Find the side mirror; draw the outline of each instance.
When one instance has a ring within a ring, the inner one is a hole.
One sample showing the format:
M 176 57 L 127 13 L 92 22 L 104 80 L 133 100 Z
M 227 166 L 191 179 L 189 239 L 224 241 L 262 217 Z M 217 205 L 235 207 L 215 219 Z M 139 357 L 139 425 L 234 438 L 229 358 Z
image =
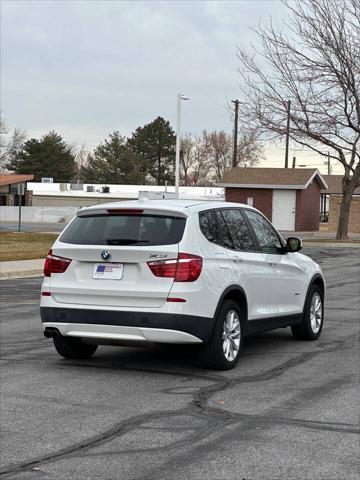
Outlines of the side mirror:
M 292 253 L 300 251 L 302 248 L 302 239 L 295 237 L 289 237 L 287 240 L 286 245 L 287 251 Z

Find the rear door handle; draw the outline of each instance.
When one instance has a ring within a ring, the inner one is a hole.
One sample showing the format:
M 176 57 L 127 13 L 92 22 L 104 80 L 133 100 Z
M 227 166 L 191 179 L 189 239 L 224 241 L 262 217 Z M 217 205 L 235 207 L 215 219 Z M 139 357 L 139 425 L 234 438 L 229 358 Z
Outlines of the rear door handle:
M 244 260 L 240 257 L 234 257 L 232 258 L 233 262 L 238 263 L 242 263 L 243 261 Z

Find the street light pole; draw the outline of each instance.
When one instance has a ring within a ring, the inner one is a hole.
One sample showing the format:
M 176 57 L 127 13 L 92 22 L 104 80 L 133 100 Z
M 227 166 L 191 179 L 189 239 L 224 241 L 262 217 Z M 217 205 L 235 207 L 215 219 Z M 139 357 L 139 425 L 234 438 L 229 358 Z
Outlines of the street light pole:
M 176 197 L 178 200 L 179 196 L 179 188 L 180 166 L 180 133 L 181 111 L 181 99 L 182 95 L 178 93 L 177 98 L 177 118 L 176 141 L 176 151 L 175 174 L 175 191 Z
M 175 173 L 175 193 L 177 200 L 179 197 L 179 190 L 180 170 L 180 148 L 181 138 L 180 134 L 181 120 L 181 101 L 190 99 L 184 96 L 184 95 L 179 93 L 177 96 L 177 117 L 176 140 L 176 150 Z

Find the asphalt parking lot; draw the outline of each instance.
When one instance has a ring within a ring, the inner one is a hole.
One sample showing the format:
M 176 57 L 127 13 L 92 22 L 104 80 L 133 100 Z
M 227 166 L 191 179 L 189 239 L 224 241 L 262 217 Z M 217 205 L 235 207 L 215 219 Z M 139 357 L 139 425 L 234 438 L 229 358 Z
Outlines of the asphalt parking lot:
M 154 479 L 301 480 L 356 480 L 360 478 L 359 374 L 360 370 L 359 341 L 360 307 L 360 249 L 348 248 L 306 247 L 305 252 L 321 263 L 328 284 L 324 332 L 317 342 L 302 342 L 294 340 L 289 329 L 283 329 L 247 339 L 242 356 L 236 368 L 228 373 L 203 370 L 193 364 L 191 351 L 186 348 L 166 348 L 154 347 L 149 349 L 100 347 L 92 359 L 84 361 L 63 360 L 57 355 L 50 340 L 43 338 L 39 315 L 39 298 L 40 278 L 1 281 L 1 457 L 0 479 L 63 479 L 150 480 Z

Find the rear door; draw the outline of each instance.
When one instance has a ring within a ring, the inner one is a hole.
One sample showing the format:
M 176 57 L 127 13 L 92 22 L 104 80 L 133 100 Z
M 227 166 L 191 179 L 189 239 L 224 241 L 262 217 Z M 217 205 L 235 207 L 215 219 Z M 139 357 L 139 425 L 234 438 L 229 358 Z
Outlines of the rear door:
M 270 306 L 271 302 L 270 287 L 270 271 L 268 262 L 264 253 L 257 251 L 257 246 L 240 209 L 233 208 L 221 209 L 221 213 L 225 220 L 230 232 L 232 238 L 233 244 L 232 250 L 228 251 L 229 255 L 232 260 L 237 276 L 239 285 L 243 288 L 247 296 L 248 308 L 248 320 L 265 318 L 271 316 L 271 310 Z
M 156 260 L 177 259 L 179 242 L 182 238 L 186 222 L 186 215 L 174 212 L 168 213 L 160 211 L 132 210 L 124 210 L 92 212 L 78 215 L 68 227 L 54 246 L 52 254 L 71 259 L 71 263 L 65 272 L 52 274 L 50 280 L 50 287 L 54 300 L 60 303 L 72 304 L 81 306 L 128 307 L 134 308 L 139 307 L 153 308 L 160 307 L 166 300 L 173 283 L 173 278 L 156 277 L 151 271 L 147 263 Z
M 213 274 L 206 280 L 210 283 L 214 283 L 223 290 L 231 284 L 236 283 L 237 279 L 232 260 L 229 255 L 228 250 L 231 246 L 232 242 L 224 220 L 217 209 L 206 210 L 199 213 L 199 221 L 200 229 L 203 235 L 208 241 L 203 243 L 201 249 L 207 262 L 210 266 L 210 270 Z

